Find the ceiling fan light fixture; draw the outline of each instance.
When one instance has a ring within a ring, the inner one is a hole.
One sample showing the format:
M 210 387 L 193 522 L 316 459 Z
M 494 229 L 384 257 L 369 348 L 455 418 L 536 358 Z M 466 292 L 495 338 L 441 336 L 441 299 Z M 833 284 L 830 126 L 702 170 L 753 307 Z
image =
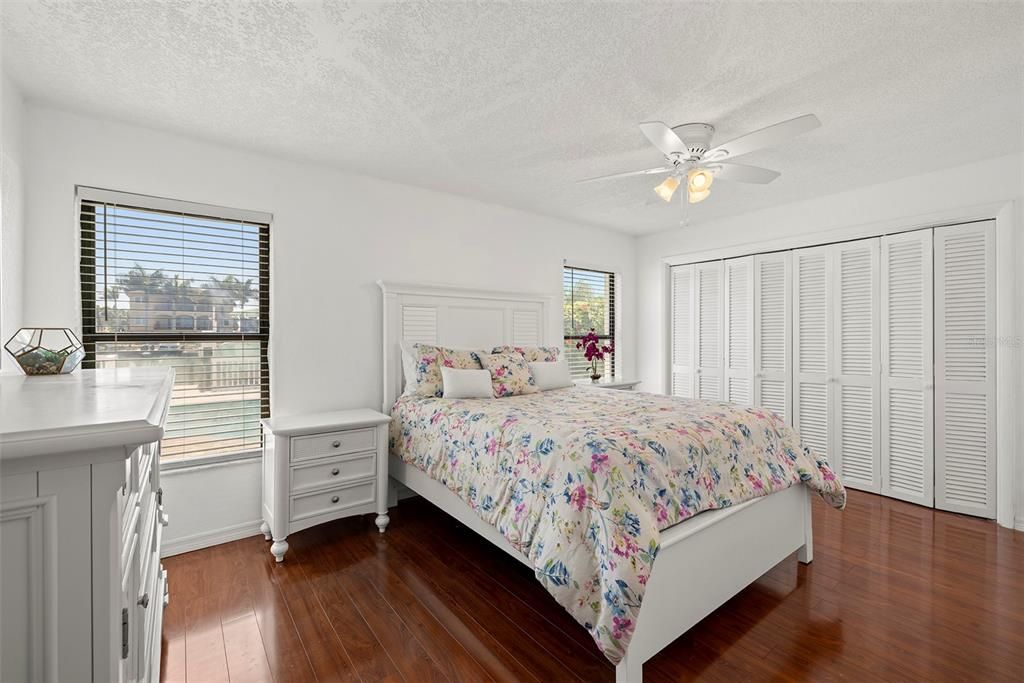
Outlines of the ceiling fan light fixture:
M 673 196 L 680 184 L 679 178 L 673 175 L 668 177 L 654 189 L 655 193 L 663 200 L 666 202 L 671 202 Z
M 708 169 L 698 168 L 690 171 L 688 175 L 688 188 L 691 193 L 700 193 L 708 190 L 712 184 L 714 176 Z

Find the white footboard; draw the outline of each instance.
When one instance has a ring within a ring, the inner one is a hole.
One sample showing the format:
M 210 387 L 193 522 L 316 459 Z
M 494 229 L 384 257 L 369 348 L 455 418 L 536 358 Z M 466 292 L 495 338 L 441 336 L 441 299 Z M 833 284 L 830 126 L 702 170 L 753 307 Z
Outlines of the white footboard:
M 799 551 L 798 559 L 805 563 L 811 560 L 812 537 L 811 530 L 810 491 L 803 485 L 798 486 L 724 510 L 707 512 L 663 532 L 661 549 L 654 565 L 627 654 L 616 668 L 616 683 L 641 683 L 643 663 L 794 551 Z

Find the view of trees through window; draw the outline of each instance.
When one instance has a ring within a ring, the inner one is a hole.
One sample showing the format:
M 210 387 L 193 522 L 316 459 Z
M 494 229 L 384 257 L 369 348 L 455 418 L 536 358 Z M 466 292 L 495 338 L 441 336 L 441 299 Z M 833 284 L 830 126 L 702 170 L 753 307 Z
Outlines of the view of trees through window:
M 563 270 L 563 311 L 565 352 L 568 359 L 572 376 L 581 378 L 590 376 L 590 365 L 576 345 L 581 337 L 593 329 L 601 340 L 609 340 L 614 347 L 615 333 L 615 277 L 612 273 L 566 266 Z M 614 353 L 598 363 L 598 371 L 605 376 L 612 376 L 614 372 Z
M 175 368 L 176 378 L 162 451 L 165 460 L 256 451 L 261 447 L 260 418 L 269 412 L 269 379 L 267 357 L 269 290 L 269 229 L 268 225 L 85 201 L 81 209 L 82 248 L 81 259 L 84 342 L 87 352 L 86 367 L 162 366 Z

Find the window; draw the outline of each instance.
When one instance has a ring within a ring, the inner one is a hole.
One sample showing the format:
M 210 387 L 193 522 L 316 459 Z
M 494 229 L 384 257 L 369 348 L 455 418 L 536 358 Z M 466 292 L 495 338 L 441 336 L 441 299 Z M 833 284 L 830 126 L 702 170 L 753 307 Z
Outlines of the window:
M 80 266 L 85 367 L 165 366 L 175 368 L 176 377 L 162 450 L 163 461 L 172 463 L 200 456 L 229 456 L 258 451 L 261 446 L 260 418 L 269 415 L 269 371 L 267 353 L 269 330 L 269 215 L 261 214 L 79 187 L 81 248 Z
M 563 272 L 564 338 L 566 356 L 569 362 L 571 376 L 581 378 L 590 376 L 590 365 L 576 345 L 579 339 L 593 328 L 601 340 L 611 340 L 614 349 L 615 333 L 615 274 L 607 272 L 565 266 Z M 614 376 L 615 359 L 613 354 L 598 362 L 598 371 L 605 376 Z

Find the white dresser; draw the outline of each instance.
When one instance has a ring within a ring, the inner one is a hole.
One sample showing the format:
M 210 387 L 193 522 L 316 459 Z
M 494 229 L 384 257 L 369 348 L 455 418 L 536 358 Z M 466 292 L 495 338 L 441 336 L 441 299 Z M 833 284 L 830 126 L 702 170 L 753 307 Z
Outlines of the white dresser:
M 388 481 L 387 465 L 389 416 L 369 409 L 358 409 L 262 420 L 264 439 L 262 487 L 263 532 L 267 540 L 273 540 L 271 551 L 278 562 L 283 561 L 288 545 L 286 539 L 289 534 L 333 519 L 372 512 L 377 512 L 376 523 L 382 533 L 389 522 L 387 511 Z
M 26 377 L 19 375 L 0 376 L 0 607 L 2 611 L 0 674 L 1 681 L 155 681 L 159 680 L 162 611 L 167 599 L 167 576 L 160 563 L 162 528 L 166 524 L 159 481 L 159 441 L 162 437 L 173 384 L 173 369 L 132 368 L 115 370 L 82 370 L 70 375 Z

